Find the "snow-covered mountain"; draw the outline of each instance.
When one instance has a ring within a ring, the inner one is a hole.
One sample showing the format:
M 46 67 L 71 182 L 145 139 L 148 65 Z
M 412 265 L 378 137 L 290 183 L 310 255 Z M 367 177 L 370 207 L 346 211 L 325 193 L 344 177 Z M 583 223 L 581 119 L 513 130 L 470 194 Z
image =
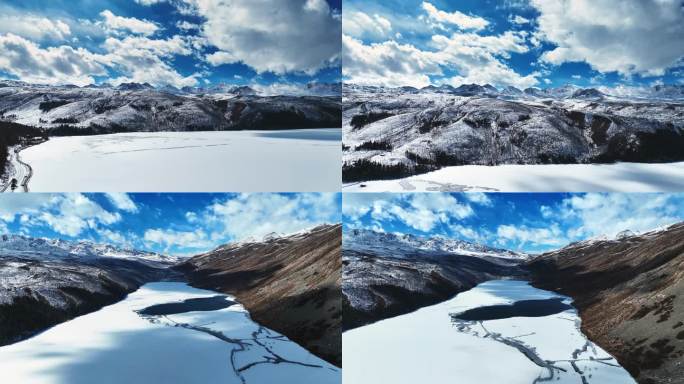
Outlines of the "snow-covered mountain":
M 112 258 L 139 261 L 151 266 L 160 267 L 170 266 L 180 261 L 179 257 L 158 254 L 151 252 L 120 248 L 109 244 L 99 244 L 87 241 L 72 242 L 59 239 L 36 238 L 13 234 L 3 234 L 0 238 L 0 255 L 10 255 L 18 257 L 42 260 L 58 261 L 62 259 L 72 258 L 84 260 L 99 258 Z
M 259 96 L 252 87 L 221 84 L 206 88 L 185 87 L 181 89 L 170 87 L 155 88 L 148 84 L 126 83 L 116 86 L 104 85 L 80 87 L 36 85 L 10 80 L 0 80 L 0 119 L 30 126 L 45 128 L 56 134 L 68 135 L 79 133 L 106 133 L 136 131 L 165 131 L 318 128 L 339 127 L 340 109 L 339 93 L 335 96 L 327 96 L 326 86 L 322 84 L 314 85 L 308 95 L 288 96 Z
M 581 88 L 571 85 L 548 89 L 529 88 L 521 92 L 511 87 L 499 91 L 493 87 L 470 84 L 455 88 L 451 86 L 430 87 L 408 92 L 400 88 L 370 87 L 344 84 L 343 93 L 343 178 L 345 182 L 400 178 L 436 170 L 447 166 L 470 165 L 610 163 L 621 161 L 651 163 L 684 161 L 684 99 L 656 97 L 643 98 L 609 95 L 605 89 Z M 652 93 L 676 95 L 681 86 L 671 86 L 667 88 L 653 88 Z
M 525 260 L 529 258 L 528 254 L 514 252 L 508 250 L 489 247 L 484 245 L 441 236 L 423 237 L 410 234 L 404 234 L 386 233 L 363 229 L 352 229 L 344 232 L 343 236 L 344 248 L 349 250 L 378 253 L 388 257 L 395 257 L 400 258 L 414 256 L 418 254 L 425 255 L 434 255 L 453 254 L 478 257 L 492 257 L 516 260 Z

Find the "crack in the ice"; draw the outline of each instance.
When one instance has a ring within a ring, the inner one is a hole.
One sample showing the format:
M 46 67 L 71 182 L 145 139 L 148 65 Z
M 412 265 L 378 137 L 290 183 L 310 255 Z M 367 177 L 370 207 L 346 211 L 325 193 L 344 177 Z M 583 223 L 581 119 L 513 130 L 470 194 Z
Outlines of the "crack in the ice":
M 107 152 L 103 152 L 100 154 L 107 155 L 124 153 L 149 151 L 166 150 L 180 149 L 197 148 L 207 147 L 226 146 L 231 143 L 223 143 L 219 144 L 209 144 L 193 145 L 179 146 L 167 147 L 147 148 L 127 150 Z
M 516 349 L 536 365 L 546 370 L 535 379 L 532 384 L 547 382 L 552 381 L 556 378 L 556 372 L 567 372 L 569 371 L 555 364 L 562 362 L 566 362 L 570 363 L 574 370 L 580 377 L 583 384 L 589 384 L 584 374 L 576 364 L 580 361 L 594 361 L 613 366 L 620 367 L 609 363 L 604 360 L 612 360 L 612 358 L 600 358 L 578 359 L 575 357 L 580 353 L 594 346 L 588 341 L 582 349 L 576 349 L 573 353 L 573 360 L 543 360 L 537 353 L 535 348 L 527 346 L 522 342 L 515 339 L 519 338 L 527 335 L 520 335 L 513 337 L 505 337 L 498 333 L 490 331 L 486 328 L 482 321 L 465 321 L 452 317 L 452 322 L 458 331 L 472 335 L 477 337 L 488 338 Z M 484 335 L 480 336 L 479 332 L 471 327 L 476 324 L 484 330 Z
M 274 351 L 266 344 L 261 340 L 275 340 L 283 342 L 292 342 L 281 335 L 272 335 L 270 331 L 266 327 L 261 326 L 251 334 L 251 338 L 231 338 L 226 336 L 223 332 L 214 330 L 205 326 L 216 322 L 211 322 L 201 325 L 195 325 L 187 323 L 177 322 L 166 315 L 158 316 L 150 316 L 138 314 L 143 318 L 155 324 L 161 324 L 188 329 L 204 333 L 236 346 L 230 350 L 230 365 L 236 377 L 240 380 L 242 384 L 247 384 L 247 380 L 242 373 L 256 366 L 263 364 L 290 364 L 313 368 L 325 368 L 320 365 L 291 360 L 284 358 Z M 238 368 L 237 366 L 236 357 L 238 353 L 246 351 L 248 347 L 256 344 L 263 349 L 269 354 L 261 356 L 264 360 L 251 362 Z M 162 317 L 173 325 L 165 324 L 158 319 Z
M 579 374 L 582 382 L 582 384 L 589 384 L 585 376 L 584 377 L 584 372 L 577 366 L 576 361 L 570 361 L 570 363 L 574 371 L 578 374 Z
M 258 330 L 252 333 L 252 340 L 268 352 L 272 356 L 262 356 L 266 360 L 260 361 L 252 362 L 238 369 L 241 372 L 261 364 L 279 364 L 283 363 L 299 365 L 314 368 L 323 368 L 322 366 L 289 360 L 284 358 L 273 351 L 270 347 L 259 341 L 265 338 L 260 339 L 258 336 L 261 332 L 265 332 L 269 335 L 264 339 L 277 339 L 277 337 L 272 337 L 269 330 L 261 326 L 260 326 Z

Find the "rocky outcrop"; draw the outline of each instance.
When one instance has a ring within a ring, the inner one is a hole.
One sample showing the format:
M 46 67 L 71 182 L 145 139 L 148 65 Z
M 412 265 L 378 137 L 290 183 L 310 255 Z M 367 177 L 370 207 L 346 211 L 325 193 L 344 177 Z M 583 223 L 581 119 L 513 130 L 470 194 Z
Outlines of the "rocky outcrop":
M 663 230 L 639 235 L 626 233 L 615 240 L 599 240 L 576 243 L 559 250 L 541 255 L 530 262 L 528 266 L 533 272 L 533 285 L 572 297 L 582 319 L 582 331 L 593 341 L 609 352 L 642 384 L 671 383 L 684 382 L 684 310 L 684 222 Z
M 270 237 L 260 241 L 233 243 L 194 257 L 176 266 L 176 269 L 185 273 L 191 285 L 200 288 L 210 289 L 234 295 L 248 310 L 254 320 L 285 335 L 318 356 L 336 365 L 341 366 L 341 323 L 342 319 L 340 286 L 341 274 L 340 250 L 341 246 L 341 225 L 323 225 L 304 232 L 282 237 Z

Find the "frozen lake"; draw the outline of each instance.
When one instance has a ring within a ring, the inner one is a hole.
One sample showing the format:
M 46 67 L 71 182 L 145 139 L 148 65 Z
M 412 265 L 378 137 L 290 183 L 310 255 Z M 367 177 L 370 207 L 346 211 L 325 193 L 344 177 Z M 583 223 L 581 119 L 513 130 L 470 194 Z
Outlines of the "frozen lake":
M 305 130 L 125 133 L 89 136 L 54 137 L 46 142 L 21 151 L 21 159 L 32 167 L 34 173 L 27 184 L 30 191 L 90 192 L 105 191 L 136 192 L 164 191 L 171 192 L 219 192 L 224 191 L 243 192 L 276 191 L 339 191 L 341 183 L 340 171 L 341 157 L 341 129 L 307 129 Z
M 137 384 L 162 383 L 197 384 L 320 383 L 341 383 L 341 371 L 283 336 L 252 321 L 244 308 L 230 297 L 209 291 L 192 288 L 183 283 L 160 282 L 146 284 L 122 301 L 56 326 L 30 339 L 0 348 L 0 368 L 3 383 L 42 384 L 113 384 L 124 383 Z
M 612 356 L 588 340 L 580 331 L 580 320 L 569 298 L 532 287 L 524 281 L 498 280 L 483 283 L 447 301 L 403 315 L 381 321 L 343 333 L 343 383 L 356 384 L 387 382 L 395 384 L 422 383 L 532 384 L 541 382 L 591 384 L 626 384 L 635 382 Z
M 343 186 L 343 191 L 358 192 L 448 191 L 458 192 L 463 191 L 541 192 L 677 192 L 684 189 L 684 162 L 650 164 L 640 163 L 590 164 L 515 165 L 483 166 L 470 165 L 446 167 L 435 171 L 402 179 L 350 183 Z

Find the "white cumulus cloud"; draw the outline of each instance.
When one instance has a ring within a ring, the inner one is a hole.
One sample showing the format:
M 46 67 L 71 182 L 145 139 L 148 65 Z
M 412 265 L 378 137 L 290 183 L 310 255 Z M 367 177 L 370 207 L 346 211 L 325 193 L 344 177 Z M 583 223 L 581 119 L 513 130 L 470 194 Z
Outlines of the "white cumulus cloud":
M 484 36 L 474 33 L 454 33 L 449 36 L 439 35 L 432 36 L 432 50 L 422 49 L 410 44 L 403 44 L 393 40 L 389 40 L 379 43 L 365 44 L 362 40 L 343 34 L 343 75 L 348 82 L 369 85 L 424 87 L 432 83 L 431 76 L 443 76 L 443 68 L 449 68 L 456 71 L 457 75 L 441 80 L 456 86 L 468 83 L 503 85 L 511 85 L 521 88 L 529 87 L 538 83 L 536 72 L 523 76 L 506 65 L 501 59 L 509 58 L 512 53 L 524 53 L 529 50 L 523 33 L 508 31 L 502 34 Z
M 103 10 L 100 14 L 104 19 L 104 24 L 108 27 L 114 30 L 126 30 L 136 34 L 151 35 L 155 33 L 159 28 L 155 23 L 146 20 L 142 20 L 132 17 L 126 17 L 118 16 L 109 10 Z
M 228 238 L 238 240 L 249 237 L 258 238 L 272 232 L 287 234 L 325 223 L 335 223 L 339 221 L 339 208 L 336 195 L 331 193 L 312 194 L 308 193 L 292 194 L 255 193 L 251 194 L 241 194 L 235 197 L 216 202 L 208 207 L 202 217 L 203 222 L 213 225 L 218 229 L 211 236 L 215 238 Z
M 59 19 L 50 20 L 46 17 L 30 15 L 13 14 L 0 14 L 0 34 L 5 33 L 10 33 L 24 37 L 33 40 L 49 39 L 54 40 L 64 40 L 71 35 L 71 28 L 67 23 Z
M 12 34 L 0 35 L 0 69 L 25 81 L 35 83 L 70 83 L 78 85 L 86 85 L 94 82 L 93 76 L 108 74 L 101 62 L 103 56 L 94 54 L 83 48 L 74 48 L 65 45 L 56 47 L 41 48 L 35 43 L 22 37 Z
M 368 36 L 373 37 L 383 37 L 388 35 L 392 30 L 392 24 L 388 19 L 378 14 L 369 15 L 363 12 L 357 11 L 352 11 L 343 13 L 343 33 L 356 37 Z
M 532 0 L 531 4 L 539 11 L 540 15 L 537 20 L 541 36 L 556 47 L 542 55 L 541 59 L 552 64 L 561 64 L 565 62 L 586 62 L 599 72 L 618 72 L 624 75 L 640 74 L 645 75 L 663 75 L 666 69 L 678 65 L 684 55 L 684 9 L 680 0 L 648 0 L 634 1 L 612 0 L 582 0 L 568 1 L 546 0 Z
M 489 22 L 483 18 L 475 16 L 470 16 L 458 11 L 448 12 L 439 9 L 429 2 L 423 2 L 421 5 L 422 9 L 426 11 L 430 19 L 441 24 L 450 24 L 455 25 L 462 29 L 480 30 L 488 26 Z
M 274 2 L 266 0 L 186 0 L 193 8 L 198 15 L 206 19 L 202 27 L 202 32 L 208 42 L 220 51 L 207 56 L 207 60 L 214 65 L 242 62 L 260 73 L 269 71 L 278 74 L 294 72 L 313 74 L 339 60 L 341 27 L 339 15 L 332 11 L 325 0 L 295 0 Z
M 136 204 L 127 193 L 107 193 L 106 196 L 114 206 L 118 209 L 128 212 L 133 213 L 138 212 L 139 208 Z

